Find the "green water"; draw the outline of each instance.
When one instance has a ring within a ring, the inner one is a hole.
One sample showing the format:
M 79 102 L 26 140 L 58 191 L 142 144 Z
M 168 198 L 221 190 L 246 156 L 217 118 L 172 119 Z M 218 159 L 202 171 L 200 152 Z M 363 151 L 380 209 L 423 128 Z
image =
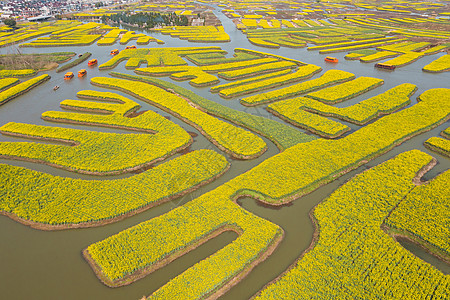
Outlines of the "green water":
M 99 281 L 81 255 L 81 251 L 89 245 L 136 224 L 163 214 L 193 199 L 257 165 L 264 160 L 278 153 L 274 144 L 264 138 L 270 149 L 261 157 L 251 161 L 232 160 L 228 157 L 232 165 L 231 169 L 219 179 L 193 193 L 151 209 L 117 223 L 95 228 L 48 232 L 36 230 L 12 221 L 8 217 L 0 216 L 0 286 L 2 299 L 67 299 L 138 299 L 151 293 L 198 261 L 203 259 L 237 238 L 235 233 L 224 233 L 167 266 L 128 286 L 117 288 L 108 288 Z M 367 164 L 287 206 L 273 208 L 261 205 L 252 199 L 240 199 L 240 204 L 246 209 L 281 226 L 285 231 L 285 237 L 272 256 L 258 266 L 243 280 L 229 291 L 222 299 L 245 299 L 250 297 L 265 285 L 286 270 L 310 244 L 314 229 L 309 218 L 310 210 L 351 177 L 400 153 L 412 149 L 418 149 L 431 154 L 439 160 L 439 164 L 426 175 L 424 179 L 430 179 L 449 168 L 449 160 L 423 148 L 423 142 L 430 137 L 436 136 L 447 127 L 447 123 L 408 141 Z M 232 22 L 216 10 L 233 42 L 218 44 L 232 56 L 234 47 L 247 48 L 276 54 L 321 66 L 323 70 L 317 77 L 327 70 L 333 68 L 349 71 L 359 76 L 371 76 L 385 79 L 385 85 L 358 97 L 338 105 L 347 106 L 385 91 L 401 83 L 408 82 L 415 84 L 420 88 L 412 98 L 414 105 L 416 96 L 429 88 L 450 87 L 450 73 L 436 74 L 422 73 L 421 67 L 443 54 L 432 55 L 421 59 L 414 63 L 391 72 L 374 69 L 372 64 L 362 64 L 356 61 L 343 60 L 344 53 L 337 53 L 338 65 L 328 65 L 323 60 L 324 56 L 305 49 L 271 49 L 257 47 L 249 43 L 244 35 L 235 28 Z M 36 124 L 112 132 L 122 131 L 106 128 L 48 123 L 39 118 L 42 113 L 49 110 L 60 110 L 59 103 L 65 99 L 76 99 L 76 93 L 83 89 L 103 90 L 89 84 L 89 78 L 97 76 L 108 76 L 108 72 L 93 68 L 88 70 L 88 76 L 82 79 L 76 78 L 68 82 L 63 81 L 63 75 L 50 70 L 51 80 L 28 93 L 0 107 L 0 126 L 10 121 Z M 125 49 L 125 45 L 116 45 L 108 47 L 99 47 L 95 45 L 84 47 L 66 47 L 33 49 L 21 48 L 23 53 L 42 52 L 73 51 L 80 53 L 89 52 L 102 63 L 110 58 L 109 51 L 113 48 Z M 181 86 L 191 89 L 200 95 L 230 107 L 253 114 L 276 119 L 262 107 L 246 108 L 240 105 L 238 99 L 225 100 L 209 92 L 209 88 L 195 89 L 186 82 L 180 82 Z M 91 176 L 76 174 L 42 165 L 18 161 L 0 160 L 0 162 L 25 167 L 59 176 L 87 179 L 99 179 Z M 163 47 L 206 46 L 207 44 L 193 43 L 157 34 L 152 35 L 165 41 L 165 45 L 151 44 L 145 47 Z M 209 148 L 221 152 L 202 136 L 198 134 L 191 149 Z M 137 99 L 132 99 L 142 105 L 142 110 L 151 109 L 166 117 L 170 115 Z M 192 127 L 171 116 L 172 120 L 187 130 L 200 134 Z M 134 74 L 124 68 L 124 62 L 113 71 Z M 424 252 L 420 247 L 413 250 L 406 248 L 420 257 Z M 440 261 L 423 259 L 435 265 L 445 265 Z M 19 140 L 0 135 L 0 141 Z M 13 49 L 1 48 L 0 53 L 10 53 Z M 61 88 L 55 92 L 51 89 L 57 84 Z M 127 177 L 131 175 L 120 175 L 109 178 Z M 81 66 L 67 70 L 76 72 Z M 359 128 L 351 124 L 352 129 Z

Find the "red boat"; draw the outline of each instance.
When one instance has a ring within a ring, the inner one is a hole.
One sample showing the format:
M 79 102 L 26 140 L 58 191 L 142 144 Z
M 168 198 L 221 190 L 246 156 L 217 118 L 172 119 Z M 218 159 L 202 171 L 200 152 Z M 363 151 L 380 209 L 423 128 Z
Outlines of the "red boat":
M 89 60 L 88 65 L 89 66 L 93 66 L 97 64 L 98 63 L 97 59 L 91 59 L 93 60 Z

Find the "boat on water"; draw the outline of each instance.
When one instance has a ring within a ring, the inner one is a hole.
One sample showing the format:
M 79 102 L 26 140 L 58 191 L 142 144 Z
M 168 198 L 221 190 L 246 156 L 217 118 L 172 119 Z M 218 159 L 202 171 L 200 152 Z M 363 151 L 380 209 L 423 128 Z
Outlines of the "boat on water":
M 97 59 L 92 59 L 88 61 L 88 66 L 93 66 L 97 64 L 98 63 Z
M 111 50 L 110 54 L 113 55 L 115 55 L 119 54 L 119 50 L 117 49 L 113 49 L 115 50 Z
M 136 49 L 136 46 L 134 45 L 130 45 L 132 46 L 126 46 L 126 49 Z

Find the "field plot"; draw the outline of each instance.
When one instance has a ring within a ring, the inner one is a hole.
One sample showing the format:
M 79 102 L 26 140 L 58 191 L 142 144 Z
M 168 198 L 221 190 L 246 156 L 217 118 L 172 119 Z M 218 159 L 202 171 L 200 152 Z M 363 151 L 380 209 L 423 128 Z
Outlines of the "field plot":
M 40 71 L 45 71 L 56 68 L 59 64 L 69 60 L 76 54 L 73 52 L 59 52 L 44 54 L 39 53 L 25 54 L 19 52 L 16 54 L 4 54 L 0 55 L 0 78 L 7 77 L 25 77 L 34 75 Z
M 428 248 L 430 252 L 448 261 L 450 258 L 450 229 L 447 225 L 447 221 L 450 216 L 448 193 L 448 183 L 450 179 L 450 171 L 446 171 L 427 184 L 422 185 L 414 189 L 391 213 L 384 223 L 387 227 L 386 230 L 391 234 L 395 236 L 405 236 Z
M 222 121 L 213 117 L 190 105 L 188 101 L 176 95 L 155 86 L 140 82 L 126 80 L 98 77 L 92 79 L 92 83 L 95 85 L 118 90 L 128 93 L 152 104 L 170 113 L 196 128 L 216 145 L 220 149 L 235 157 L 246 159 L 257 157 L 263 153 L 266 149 L 266 144 L 262 139 L 252 133 Z
M 48 80 L 50 79 L 50 75 L 44 74 L 28 80 L 18 84 L 14 86 L 11 86 L 11 84 L 2 87 L 2 89 L 7 88 L 7 89 L 0 92 L 0 105 L 2 105 L 11 100 L 25 93 L 26 93 L 36 86 L 43 83 Z M 3 79 L 1 80 L 5 80 L 7 79 Z M 18 81 L 13 81 L 16 82 Z
M 163 34 L 165 34 L 182 39 L 186 39 L 191 42 L 214 43 L 221 43 L 230 41 L 229 35 L 225 32 L 222 26 L 214 27 L 216 26 L 181 26 L 171 27 L 171 26 L 158 30 Z
M 48 230 L 98 226 L 114 222 L 189 192 L 207 183 L 224 172 L 227 168 L 228 164 L 224 157 L 211 150 L 199 150 L 177 158 L 137 175 L 125 179 L 111 180 L 84 180 L 59 177 L 23 168 L 1 164 L 1 185 L 2 191 L 8 191 L 7 197 L 8 201 L 3 197 L 0 208 L 2 213 L 22 223 L 40 229 Z M 141 189 L 136 189 L 136 185 L 142 185 Z M 47 196 L 40 200 L 43 195 Z
M 75 27 L 71 27 L 67 29 L 52 32 L 51 37 L 41 37 L 34 41 L 19 45 L 22 47 L 46 47 L 69 46 L 83 46 L 92 44 L 100 38 L 103 34 L 94 34 L 93 31 L 100 29 L 105 25 L 92 22 L 90 23 L 82 24 Z
M 237 82 L 226 84 L 221 86 L 217 86 L 215 90 L 220 89 L 219 95 L 225 98 L 228 98 L 263 90 L 303 80 L 307 78 L 311 77 L 315 74 L 321 71 L 320 67 L 313 65 L 307 65 L 299 67 L 294 73 L 287 74 L 283 71 L 279 72 L 268 73 L 273 77 L 277 77 L 268 79 L 263 76 L 257 77 L 253 77 L 256 82 L 247 83 L 246 81 Z
M 441 134 L 444 138 L 436 137 L 432 137 L 429 139 L 425 141 L 424 145 L 431 150 L 448 157 L 450 157 L 450 128 L 445 129 Z
M 115 68 L 120 62 L 127 60 L 126 67 L 132 69 L 140 67 L 141 63 L 146 63 L 148 67 L 153 66 L 170 66 L 187 65 L 187 62 L 180 58 L 183 56 L 201 53 L 221 53 L 225 52 L 218 47 L 210 46 L 212 47 L 191 47 L 169 48 L 154 48 L 126 49 L 121 51 L 120 53 L 98 67 L 102 70 Z
M 450 55 L 448 54 L 439 58 L 427 65 L 423 67 L 423 71 L 432 73 L 436 73 L 450 71 Z
M 312 100 L 305 97 L 295 98 L 282 101 L 269 105 L 268 109 L 275 111 L 279 114 L 289 118 L 291 120 L 295 120 L 295 113 L 299 110 L 303 110 L 325 116 L 329 116 L 337 118 L 360 125 L 362 125 L 372 120 L 381 115 L 391 113 L 411 103 L 409 98 L 416 91 L 417 87 L 412 84 L 403 84 L 389 90 L 384 93 L 362 101 L 354 105 L 342 108 L 335 107 L 322 103 L 317 100 Z
M 192 66 L 176 66 L 174 67 L 156 67 L 142 68 L 138 68 L 134 71 L 138 74 L 153 76 L 165 76 L 170 75 L 170 78 L 177 80 L 190 80 L 189 83 L 193 85 L 198 87 L 203 86 L 207 86 L 217 84 L 219 81 L 217 77 L 205 72 L 200 68 Z
M 179 256 L 186 248 L 211 234 L 221 226 L 236 223 L 235 219 L 225 212 L 226 208 L 220 206 L 228 203 L 228 211 L 239 208 L 227 200 L 231 197 L 236 198 L 246 195 L 271 204 L 278 204 L 289 201 L 315 189 L 324 182 L 318 178 L 328 178 L 322 180 L 330 181 L 333 176 L 357 165 L 360 159 L 370 159 L 389 148 L 394 144 L 420 131 L 425 130 L 448 118 L 449 112 L 448 107 L 445 113 L 439 114 L 436 101 L 445 91 L 431 91 L 421 96 L 422 101 L 410 108 L 394 115 L 385 117 L 344 139 L 332 146 L 330 141 L 318 140 L 295 146 L 265 161 L 251 170 L 182 207 L 170 212 L 166 215 L 138 225 L 136 227 L 88 247 L 85 255 L 95 270 L 97 275 L 108 285 L 119 285 L 136 279 L 153 271 L 161 265 Z M 226 288 L 229 278 L 236 276 L 249 264 L 256 259 L 252 251 L 244 255 L 235 249 L 242 248 L 241 243 L 252 231 L 251 222 L 246 221 L 247 227 L 237 223 L 237 232 L 243 231 L 239 238 L 215 254 L 189 269 L 155 292 L 154 296 L 173 297 L 180 288 L 191 297 L 197 298 L 215 292 L 215 288 Z M 350 149 L 344 144 L 351 139 L 360 139 L 356 145 L 366 145 L 360 149 L 361 153 L 357 154 L 347 161 L 341 161 L 341 167 L 335 169 L 338 159 L 330 163 L 329 169 L 325 170 L 322 162 L 323 173 L 313 172 L 314 164 L 314 157 L 342 157 L 337 149 Z M 151 241 L 166 237 L 164 245 L 171 245 L 167 248 L 151 247 L 140 254 L 140 244 L 134 246 L 132 241 L 122 254 L 111 249 L 124 249 L 124 240 L 132 231 L 137 240 L 150 238 L 146 245 L 160 244 Z M 265 242 L 251 248 L 266 252 L 268 246 L 276 240 L 277 232 L 276 227 L 258 225 L 259 230 L 271 229 L 271 234 L 258 234 L 265 237 Z M 200 231 L 192 229 L 199 229 L 196 210 L 204 211 L 209 209 L 204 205 L 209 205 L 215 212 L 218 206 L 222 214 L 212 213 L 205 219 Z M 172 222 L 187 224 L 186 232 L 199 232 L 193 234 L 171 235 Z M 221 266 L 220 273 L 211 280 L 207 280 L 209 267 L 217 263 Z M 374 141 L 370 130 L 378 132 L 383 127 L 385 131 L 380 136 L 393 138 L 384 142 L 380 140 Z M 416 161 L 417 167 L 405 177 L 410 180 L 421 167 L 432 159 L 426 156 L 423 165 Z M 423 124 L 411 124 L 418 114 L 425 114 L 435 119 L 424 118 Z M 203 278 L 196 286 L 186 286 L 185 282 L 191 282 L 193 276 Z M 149 234 L 148 228 L 156 227 L 167 234 Z M 305 147 L 312 147 L 319 143 L 328 143 L 328 146 L 314 147 L 315 151 L 307 151 Z M 402 132 L 394 134 L 401 127 L 400 123 L 407 123 L 411 125 Z M 119 267 L 118 259 L 122 259 L 127 254 L 123 267 Z M 224 260 L 220 257 L 228 257 L 227 262 L 233 261 L 225 267 Z M 231 216 L 240 216 L 237 211 Z M 301 164 L 307 160 L 310 164 Z M 369 147 L 369 142 L 374 144 Z M 247 219 L 252 216 L 247 214 Z

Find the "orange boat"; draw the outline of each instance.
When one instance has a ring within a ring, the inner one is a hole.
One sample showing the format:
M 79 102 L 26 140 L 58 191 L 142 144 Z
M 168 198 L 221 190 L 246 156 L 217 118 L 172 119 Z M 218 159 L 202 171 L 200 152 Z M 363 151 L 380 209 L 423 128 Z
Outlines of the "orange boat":
M 119 52 L 119 50 L 117 49 L 115 49 L 111 51 L 110 54 L 113 55 L 117 55 Z
M 136 49 L 136 46 L 134 45 L 130 46 L 126 46 L 126 49 Z
M 88 65 L 89 66 L 93 66 L 97 64 L 97 59 L 91 59 L 93 60 L 89 60 Z
M 65 80 L 69 80 L 73 78 L 74 76 L 73 72 L 67 72 L 64 77 Z
M 331 57 L 327 56 L 324 60 L 327 62 L 337 63 L 338 61 L 338 59 L 334 57 Z
M 374 65 L 376 68 L 380 68 L 390 70 L 395 70 L 396 66 L 388 64 L 380 63 L 378 63 Z
M 87 73 L 86 69 L 81 69 L 78 73 L 78 77 L 84 77 Z

